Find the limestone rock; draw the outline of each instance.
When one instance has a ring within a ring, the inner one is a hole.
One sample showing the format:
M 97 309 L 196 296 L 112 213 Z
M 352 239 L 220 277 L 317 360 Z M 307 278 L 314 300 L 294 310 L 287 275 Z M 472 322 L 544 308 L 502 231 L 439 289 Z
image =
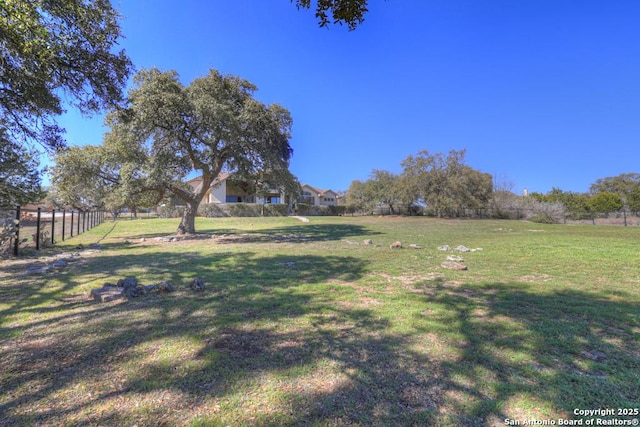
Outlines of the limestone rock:
M 171 283 L 167 281 L 163 281 L 155 285 L 158 291 L 167 293 L 175 291 L 175 289 Z
M 461 252 L 469 252 L 472 251 L 468 248 L 462 245 L 458 245 L 455 249 L 456 251 Z
M 447 258 L 448 261 L 457 262 L 463 262 L 464 260 L 462 257 L 454 255 L 451 255 L 447 256 Z
M 134 298 L 143 295 L 145 293 L 143 288 L 135 286 L 136 287 L 132 287 L 124 288 L 122 291 L 122 295 L 128 298 Z
M 441 264 L 442 267 L 447 269 L 456 270 L 467 270 L 467 266 L 460 262 L 446 261 Z
M 123 288 L 123 289 L 136 288 L 138 284 L 138 280 L 134 277 L 127 277 L 123 279 L 119 279 L 117 283 L 117 286 Z
M 366 239 L 362 242 L 366 245 L 371 245 L 373 244 L 373 240 L 371 239 Z
M 416 244 L 411 244 L 410 243 L 409 248 L 414 249 L 422 249 L 422 247 Z
M 157 289 L 156 286 L 157 285 L 145 285 L 147 286 L 142 286 L 142 290 L 143 289 L 145 293 L 148 293 L 153 291 Z
M 205 287 L 203 280 L 199 278 L 197 278 L 193 280 L 193 281 L 190 285 L 190 289 L 197 291 L 204 291 Z
M 439 245 L 437 249 L 441 251 L 449 251 L 451 249 L 449 245 L 441 245 L 440 247 Z
M 397 242 L 393 242 L 390 246 L 391 249 L 401 249 L 403 247 L 401 242 L 399 241 L 395 241 Z
M 113 300 L 118 299 L 123 297 L 122 293 L 122 289 L 114 285 L 106 283 L 102 288 L 96 289 L 91 290 L 90 295 L 92 297 L 98 302 L 108 302 Z

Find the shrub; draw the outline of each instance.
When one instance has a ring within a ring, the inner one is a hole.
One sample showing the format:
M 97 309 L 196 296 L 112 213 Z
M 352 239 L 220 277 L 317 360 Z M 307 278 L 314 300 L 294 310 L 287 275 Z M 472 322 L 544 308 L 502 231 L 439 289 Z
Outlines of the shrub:
M 10 256 L 12 249 L 12 243 L 16 237 L 18 229 L 17 227 L 16 220 L 11 218 L 7 218 L 2 220 L 2 227 L 0 230 L 0 257 L 4 258 Z
M 541 213 L 536 213 L 532 215 L 529 217 L 529 221 L 536 223 L 548 224 L 552 224 L 557 223 L 548 213 L 544 212 L 539 212 Z
M 319 206 L 302 203 L 297 203 L 296 208 L 296 213 L 301 215 L 316 216 L 330 216 L 343 215 L 346 211 L 346 206 Z
M 203 204 L 199 205 L 198 214 L 199 216 L 212 218 L 215 217 L 226 217 L 230 216 L 228 211 L 223 208 L 224 205 L 217 204 L 213 203 Z
M 267 216 L 286 216 L 289 212 L 289 207 L 288 205 L 280 204 L 265 204 L 264 207 L 264 215 Z
M 286 216 L 288 213 L 288 206 L 281 204 L 266 204 L 244 203 L 214 204 L 213 203 L 200 205 L 198 213 L 199 216 L 210 217 L 247 217 L 270 216 Z
M 159 218 L 179 218 L 183 216 L 185 208 L 184 206 L 160 206 L 157 210 Z

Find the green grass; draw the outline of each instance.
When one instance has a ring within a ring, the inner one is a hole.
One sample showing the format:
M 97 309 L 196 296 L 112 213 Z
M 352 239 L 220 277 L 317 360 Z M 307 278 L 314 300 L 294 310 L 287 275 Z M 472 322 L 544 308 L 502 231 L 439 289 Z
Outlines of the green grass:
M 47 277 L 22 275 L 25 259 L 0 263 L 0 425 L 189 425 L 193 426 L 262 425 L 504 425 L 504 420 L 572 418 L 573 409 L 637 408 L 640 391 L 640 269 L 637 246 L 640 228 L 628 227 L 545 225 L 507 221 L 463 221 L 416 218 L 312 218 L 308 224 L 287 218 L 197 219 L 198 238 L 163 244 L 154 238 L 174 233 L 178 220 L 144 219 L 109 222 L 40 254 L 44 257 L 96 242 L 104 248 Z M 88 298 L 89 290 L 126 276 L 135 276 L 145 285 L 168 279 L 178 287 L 175 293 L 97 304 Z M 468 271 L 449 271 L 440 266 L 448 254 L 436 249 L 443 244 L 483 249 L 463 254 Z M 187 284 L 197 276 L 207 283 L 204 294 L 190 291 Z M 390 243 L 419 244 L 423 249 L 390 250 Z M 374 245 L 358 244 L 371 238 Z

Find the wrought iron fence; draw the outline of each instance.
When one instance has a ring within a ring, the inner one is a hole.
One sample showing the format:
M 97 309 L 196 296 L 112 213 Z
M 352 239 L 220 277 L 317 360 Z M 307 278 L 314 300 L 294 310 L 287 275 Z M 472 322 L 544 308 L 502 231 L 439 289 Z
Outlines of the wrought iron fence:
M 0 219 L 2 219 L 2 226 L 4 238 L 1 242 L 4 253 L 11 253 L 16 257 L 19 253 L 21 248 L 34 248 L 38 250 L 44 247 L 54 245 L 55 243 L 85 232 L 102 223 L 106 217 L 105 212 L 97 210 L 91 211 L 61 210 L 46 210 L 39 208 L 35 209 L 23 208 L 18 206 L 13 209 L 0 209 Z

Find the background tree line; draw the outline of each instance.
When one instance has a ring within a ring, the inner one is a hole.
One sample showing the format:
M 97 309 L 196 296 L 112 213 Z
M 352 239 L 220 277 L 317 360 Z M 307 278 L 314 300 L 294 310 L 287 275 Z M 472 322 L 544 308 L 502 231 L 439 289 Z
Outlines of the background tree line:
M 556 188 L 545 194 L 534 192 L 527 196 L 513 193 L 514 184 L 474 169 L 464 163 L 465 150 L 452 150 L 446 155 L 423 150 L 414 156 L 410 155 L 401 163 L 402 171 L 398 174 L 385 170 L 373 169 L 367 180 L 354 180 L 341 199 L 348 213 L 372 214 L 383 211 L 392 214 L 404 214 L 409 215 L 422 214 L 439 217 L 469 216 L 469 211 L 477 211 L 477 216 L 508 219 L 529 219 L 540 222 L 561 222 L 566 219 L 581 219 L 592 218 L 594 214 L 625 211 L 636 215 L 640 214 L 640 174 L 630 173 L 599 179 L 592 184 L 588 193 L 566 192 Z
M 385 170 L 374 169 L 366 181 L 354 180 L 345 194 L 345 203 L 349 212 L 360 211 L 371 214 L 378 207 L 385 206 L 392 215 L 398 213 L 414 214 L 421 212 L 440 217 L 454 217 L 463 208 L 473 209 L 485 207 L 490 200 L 493 188 L 491 175 L 474 169 L 464 163 L 465 150 L 452 150 L 446 155 L 439 153 L 431 153 L 425 149 L 414 156 L 410 155 L 401 163 L 403 170 L 399 175 Z

